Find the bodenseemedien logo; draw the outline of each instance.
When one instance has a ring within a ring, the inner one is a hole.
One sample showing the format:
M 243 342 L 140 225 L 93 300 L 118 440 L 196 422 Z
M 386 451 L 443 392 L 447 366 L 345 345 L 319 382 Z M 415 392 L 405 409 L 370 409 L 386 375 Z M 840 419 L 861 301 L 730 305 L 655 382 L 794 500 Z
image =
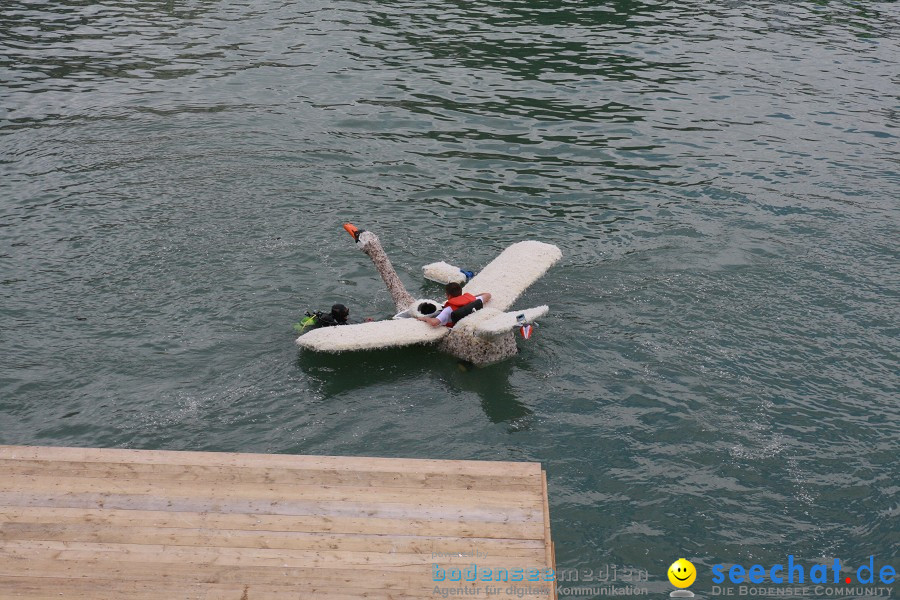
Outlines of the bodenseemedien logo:
M 694 596 L 693 592 L 682 588 L 687 588 L 695 581 L 697 574 L 696 569 L 692 563 L 684 558 L 680 558 L 672 563 L 667 572 L 670 583 L 677 588 L 681 588 L 670 593 L 670 597 L 690 598 Z

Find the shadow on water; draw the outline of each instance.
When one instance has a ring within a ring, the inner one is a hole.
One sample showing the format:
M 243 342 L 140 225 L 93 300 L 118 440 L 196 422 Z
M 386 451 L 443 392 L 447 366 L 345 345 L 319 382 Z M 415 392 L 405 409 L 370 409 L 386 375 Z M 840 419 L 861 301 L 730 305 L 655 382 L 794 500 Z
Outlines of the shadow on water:
M 511 431 L 529 430 L 532 411 L 518 399 L 518 395 L 510 382 L 514 371 L 520 366 L 516 362 L 524 360 L 520 355 L 498 364 L 480 368 L 473 367 L 457 360 L 448 358 L 444 367 L 451 364 L 452 368 L 445 368 L 441 373 L 441 380 L 451 393 L 455 395 L 461 391 L 476 393 L 481 400 L 482 408 L 491 423 L 509 423 Z
M 520 401 L 510 381 L 518 361 L 526 360 L 520 356 L 489 367 L 475 367 L 432 348 L 423 347 L 406 348 L 338 354 L 299 352 L 296 364 L 316 389 L 327 398 L 380 385 L 395 385 L 405 380 L 430 378 L 439 381 L 447 391 L 450 398 L 455 398 L 464 393 L 473 393 L 479 396 L 484 413 L 492 423 L 510 423 L 510 430 L 529 430 L 529 421 L 532 411 Z

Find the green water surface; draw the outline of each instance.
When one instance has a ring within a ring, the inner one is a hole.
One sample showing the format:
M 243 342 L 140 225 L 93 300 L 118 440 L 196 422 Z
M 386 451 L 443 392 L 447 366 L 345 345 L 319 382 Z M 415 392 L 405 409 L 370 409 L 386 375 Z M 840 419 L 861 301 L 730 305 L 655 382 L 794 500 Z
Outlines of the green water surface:
M 675 557 L 688 556 L 701 572 L 694 592 L 708 592 L 711 565 L 833 560 L 900 565 L 900 360 L 900 206 L 900 5 L 894 2 L 450 1 L 335 1 L 40 2 L 8 0 L 0 13 L 0 443 L 465 459 L 541 461 L 547 471 L 558 567 L 585 571 L 616 565 L 649 571 L 651 592 L 661 598 L 671 589 L 664 573 Z M 291 326 L 305 311 L 343 302 L 359 317 L 385 317 L 394 306 L 372 266 L 339 226 L 348 219 L 377 233 L 412 295 L 439 298 L 441 289 L 422 280 L 420 266 L 439 259 L 477 271 L 513 241 L 536 238 L 560 246 L 564 259 L 525 294 L 516 306 L 550 305 L 551 311 L 515 359 L 474 372 L 430 348 L 325 356 L 297 352 Z

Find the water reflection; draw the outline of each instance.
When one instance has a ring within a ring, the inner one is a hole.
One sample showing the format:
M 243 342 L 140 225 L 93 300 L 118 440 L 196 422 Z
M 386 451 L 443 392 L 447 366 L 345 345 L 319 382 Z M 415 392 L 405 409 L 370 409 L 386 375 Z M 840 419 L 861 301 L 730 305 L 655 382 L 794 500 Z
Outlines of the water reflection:
M 474 392 L 481 398 L 482 408 L 491 423 L 509 423 L 509 431 L 518 431 L 531 429 L 533 412 L 519 399 L 521 395 L 510 382 L 516 370 L 524 367 L 523 357 L 518 356 L 498 364 L 480 368 L 476 368 L 457 361 L 455 370 L 442 370 L 441 375 L 445 387 L 453 394 L 463 391 Z
M 454 401 L 462 391 L 478 394 L 485 414 L 491 423 L 510 423 L 510 431 L 529 429 L 532 412 L 520 399 L 510 380 L 517 367 L 516 362 L 524 359 L 519 357 L 486 367 L 477 368 L 429 347 L 411 347 L 396 349 L 336 354 L 300 351 L 296 365 L 307 377 L 311 385 L 326 399 L 381 385 L 395 385 L 426 378 L 437 379 L 447 391 L 449 401 Z

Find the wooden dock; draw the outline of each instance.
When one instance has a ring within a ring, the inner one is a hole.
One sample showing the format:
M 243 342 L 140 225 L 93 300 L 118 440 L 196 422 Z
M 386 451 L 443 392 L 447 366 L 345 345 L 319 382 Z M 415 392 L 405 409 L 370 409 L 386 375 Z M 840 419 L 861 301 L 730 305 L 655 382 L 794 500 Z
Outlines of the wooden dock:
M 546 478 L 538 463 L 369 458 L 0 446 L 0 599 L 258 600 L 262 599 L 401 600 L 450 597 L 480 598 L 555 599 L 555 581 L 548 583 L 546 569 L 555 569 L 549 524 Z M 539 571 L 539 582 L 528 581 Z M 522 569 L 522 581 L 512 581 Z

